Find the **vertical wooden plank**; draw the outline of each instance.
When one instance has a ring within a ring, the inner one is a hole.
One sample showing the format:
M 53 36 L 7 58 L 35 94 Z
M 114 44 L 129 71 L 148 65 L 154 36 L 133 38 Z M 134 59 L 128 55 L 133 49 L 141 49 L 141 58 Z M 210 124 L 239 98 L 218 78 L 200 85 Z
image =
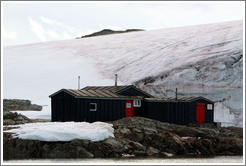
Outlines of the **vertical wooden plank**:
M 172 121 L 172 112 L 170 103 L 166 103 L 168 104 L 169 115 L 168 119 L 169 117 L 168 122 L 171 123 Z
M 119 119 L 122 118 L 123 118 L 122 115 L 122 100 L 119 100 Z
M 114 101 L 116 102 L 116 110 L 115 111 L 116 115 L 116 119 L 120 119 L 120 118 L 119 114 L 120 110 L 119 100 Z
M 88 100 L 86 99 L 82 101 L 82 104 L 84 116 L 86 122 L 89 122 L 88 115 L 88 108 L 87 110 Z
M 107 121 L 109 120 L 109 114 L 108 116 L 109 112 L 109 103 L 108 105 L 109 101 L 107 99 L 104 104 L 106 104 L 104 106 L 105 110 L 103 116 L 104 114 L 104 120 Z
M 88 99 L 87 98 L 85 105 L 85 107 L 87 115 L 87 121 L 90 122 L 91 118 L 89 107 L 90 100 Z
M 108 113 L 108 117 L 109 121 L 112 121 L 112 115 L 113 107 L 112 102 L 110 99 L 108 102 L 108 109 L 109 107 Z
M 112 101 L 113 106 L 112 115 L 112 120 L 115 120 L 116 118 L 116 109 L 117 109 L 115 100 Z
M 78 106 L 78 113 L 79 117 L 78 120 L 81 121 L 79 122 L 84 121 L 84 117 L 85 119 L 82 105 L 82 99 L 77 99 L 78 104 L 77 102 Z
M 187 106 L 189 106 L 187 102 L 185 105 L 185 123 L 188 124 L 189 120 L 189 107 Z
M 79 99 L 77 97 L 76 102 L 77 109 L 76 107 L 77 113 L 77 119 L 76 117 L 77 122 L 82 121 L 81 119 L 82 119 L 81 115 L 80 114 Z
M 184 123 L 183 111 L 184 112 L 183 102 L 180 103 L 181 117 L 181 123 L 183 126 Z
M 101 115 L 104 110 L 103 104 L 104 102 L 103 103 L 101 99 L 100 99 L 98 100 L 97 101 L 97 111 L 96 112 L 97 116 L 97 120 L 95 121 L 103 121 L 102 115 Z
M 168 107 L 168 103 L 165 103 L 166 113 L 166 122 L 169 122 L 169 117 L 170 115 Z
M 121 118 L 125 117 L 125 101 L 123 100 L 121 100 Z
M 55 121 L 56 117 L 56 114 L 55 101 L 53 96 L 51 99 L 51 120 L 52 122 Z
M 168 114 L 167 103 L 164 102 L 163 104 L 164 106 L 164 116 L 163 119 L 164 117 L 164 122 L 168 122 Z

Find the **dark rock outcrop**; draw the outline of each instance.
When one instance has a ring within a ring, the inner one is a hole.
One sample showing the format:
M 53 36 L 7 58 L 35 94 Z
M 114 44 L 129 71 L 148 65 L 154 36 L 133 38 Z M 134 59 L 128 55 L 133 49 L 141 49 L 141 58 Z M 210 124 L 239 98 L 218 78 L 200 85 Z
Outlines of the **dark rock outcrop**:
M 125 118 L 111 122 L 115 130 L 114 134 L 114 138 L 111 137 L 103 141 L 97 142 L 93 142 L 86 140 L 75 140 L 67 142 L 47 142 L 41 141 L 23 140 L 11 137 L 11 133 L 4 132 L 3 143 L 3 156 L 4 160 L 13 159 L 49 158 L 117 158 L 129 156 L 132 157 L 211 157 L 217 155 L 243 155 L 243 128 L 206 128 L 190 127 L 159 122 L 159 121 L 138 117 L 134 117 L 132 118 Z
M 19 114 L 15 112 L 13 113 L 9 111 L 5 111 L 4 109 L 3 114 L 3 125 L 15 125 L 27 123 L 34 122 L 25 116 L 21 114 Z
M 40 111 L 42 110 L 42 106 L 35 104 L 31 104 L 31 101 L 29 100 L 13 99 L 4 99 L 3 102 L 3 110 L 8 111 L 14 111 L 19 110 L 17 111 L 21 110 L 23 111 L 25 110 Z
M 107 35 L 114 34 L 125 33 L 130 32 L 143 31 L 145 30 L 139 29 L 128 29 L 124 31 L 116 31 L 108 29 L 104 29 L 101 31 L 97 32 L 87 35 L 80 37 L 83 38 L 91 37 L 98 36 Z

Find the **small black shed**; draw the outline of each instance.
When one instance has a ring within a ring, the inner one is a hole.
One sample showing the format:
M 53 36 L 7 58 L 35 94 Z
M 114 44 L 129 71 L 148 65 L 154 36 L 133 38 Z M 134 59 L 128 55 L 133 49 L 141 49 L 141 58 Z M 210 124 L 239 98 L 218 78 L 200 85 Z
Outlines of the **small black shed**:
M 147 111 L 144 107 L 145 105 L 140 102 L 147 97 L 154 97 L 146 93 L 132 85 L 127 86 L 89 86 L 79 90 L 66 89 L 62 89 L 55 93 L 50 95 L 51 101 L 51 121 L 85 121 L 89 122 L 102 121 L 111 121 L 119 119 L 124 117 L 143 116 L 147 115 Z
M 185 125 L 189 123 L 210 123 L 214 122 L 214 102 L 203 97 L 183 97 L 181 98 L 146 98 L 145 100 L 147 101 L 148 117 L 154 119 L 164 122 L 172 123 L 176 124 Z

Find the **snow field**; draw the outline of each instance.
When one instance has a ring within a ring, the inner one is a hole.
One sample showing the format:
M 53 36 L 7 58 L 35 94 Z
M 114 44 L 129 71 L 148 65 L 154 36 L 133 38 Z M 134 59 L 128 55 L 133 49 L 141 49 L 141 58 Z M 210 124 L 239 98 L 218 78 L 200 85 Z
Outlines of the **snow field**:
M 89 140 L 95 142 L 101 141 L 110 137 L 114 137 L 114 132 L 113 125 L 108 123 L 100 122 L 89 123 L 85 122 L 48 122 L 44 123 L 28 123 L 21 125 L 16 125 L 16 127 L 21 127 L 7 131 L 9 132 L 13 132 L 15 137 L 22 139 L 34 140 L 45 141 L 53 142 L 56 141 L 70 141 L 76 139 Z

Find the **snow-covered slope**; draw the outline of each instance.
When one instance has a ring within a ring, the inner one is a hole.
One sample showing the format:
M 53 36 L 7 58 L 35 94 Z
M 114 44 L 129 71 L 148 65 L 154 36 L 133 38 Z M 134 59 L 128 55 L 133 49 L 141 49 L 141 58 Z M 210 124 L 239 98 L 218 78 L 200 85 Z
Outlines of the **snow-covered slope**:
M 156 96 L 160 97 L 164 96 L 173 97 L 175 88 L 178 87 L 178 96 L 203 96 L 217 102 L 216 107 L 215 120 L 234 124 L 235 125 L 242 125 L 243 98 L 243 21 L 229 22 L 156 30 L 87 38 L 34 44 L 8 47 L 5 47 L 3 51 L 3 68 L 4 98 L 20 98 L 29 99 L 38 104 L 48 105 L 43 112 L 50 113 L 50 102 L 48 95 L 62 88 L 77 88 L 77 76 L 81 75 L 81 87 L 89 85 L 114 85 L 114 74 L 118 73 L 121 84 L 134 84 L 146 91 Z

